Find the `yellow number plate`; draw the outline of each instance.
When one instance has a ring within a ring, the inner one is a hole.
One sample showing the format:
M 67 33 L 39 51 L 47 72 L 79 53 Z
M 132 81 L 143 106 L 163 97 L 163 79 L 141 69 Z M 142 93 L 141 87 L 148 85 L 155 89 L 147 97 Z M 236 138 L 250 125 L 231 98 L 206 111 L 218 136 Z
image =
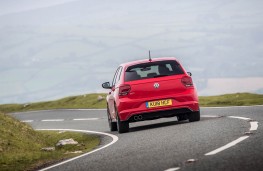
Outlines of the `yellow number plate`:
M 164 100 L 154 101 L 146 102 L 146 107 L 149 108 L 157 107 L 168 106 L 172 105 L 172 99 L 168 99 Z

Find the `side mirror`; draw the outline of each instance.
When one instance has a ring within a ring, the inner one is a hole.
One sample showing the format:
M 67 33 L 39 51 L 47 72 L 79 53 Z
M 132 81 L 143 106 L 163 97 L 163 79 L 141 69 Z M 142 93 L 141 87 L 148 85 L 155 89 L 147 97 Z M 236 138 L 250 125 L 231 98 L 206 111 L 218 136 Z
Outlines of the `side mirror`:
M 192 76 L 192 73 L 191 72 L 187 72 L 188 75 L 191 76 Z
M 106 82 L 102 84 L 102 87 L 105 89 L 111 89 L 112 88 L 109 82 Z

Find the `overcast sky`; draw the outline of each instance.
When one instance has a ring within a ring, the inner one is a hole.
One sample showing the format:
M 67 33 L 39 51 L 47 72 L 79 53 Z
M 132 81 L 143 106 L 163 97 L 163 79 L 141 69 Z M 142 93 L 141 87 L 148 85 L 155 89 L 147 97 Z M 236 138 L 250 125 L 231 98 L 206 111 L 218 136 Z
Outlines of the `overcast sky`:
M 263 93 L 263 2 L 259 0 L 179 0 L 134 0 L 130 1 L 116 0 L 100 0 L 96 1 L 86 0 L 0 0 L 0 103 L 22 103 L 54 99 L 67 96 L 96 92 L 106 92 L 101 87 L 102 82 L 111 81 L 116 68 L 120 63 L 147 58 L 149 48 L 153 57 L 173 56 L 178 58 L 187 70 L 193 72 L 193 78 L 197 86 L 199 95 L 213 95 L 240 92 L 250 92 Z

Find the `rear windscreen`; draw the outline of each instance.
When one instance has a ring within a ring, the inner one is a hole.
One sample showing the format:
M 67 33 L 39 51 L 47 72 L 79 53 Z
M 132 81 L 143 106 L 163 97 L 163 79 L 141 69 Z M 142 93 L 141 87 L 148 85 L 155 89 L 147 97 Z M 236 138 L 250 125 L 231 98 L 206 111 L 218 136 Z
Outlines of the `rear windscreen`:
M 127 68 L 127 69 L 125 72 L 125 81 L 130 81 L 144 79 L 160 77 L 168 76 L 173 75 L 185 74 L 184 73 L 180 65 L 175 61 L 171 60 L 172 61 L 164 61 L 152 62 L 134 65 Z

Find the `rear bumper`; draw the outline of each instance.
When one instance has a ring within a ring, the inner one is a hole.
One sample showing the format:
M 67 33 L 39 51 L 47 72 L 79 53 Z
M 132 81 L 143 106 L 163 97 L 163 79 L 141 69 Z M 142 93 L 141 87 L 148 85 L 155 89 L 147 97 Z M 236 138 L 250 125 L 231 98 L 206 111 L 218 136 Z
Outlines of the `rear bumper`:
M 181 114 L 188 113 L 196 111 L 199 111 L 199 106 L 197 96 L 190 94 L 191 95 L 177 96 L 176 98 L 172 97 L 165 97 L 154 99 L 150 99 L 153 100 L 168 99 L 172 99 L 172 105 L 170 106 L 161 107 L 149 108 L 146 107 L 146 102 L 150 100 L 146 99 L 137 99 L 137 100 L 125 98 L 119 100 L 119 104 L 117 104 L 118 108 L 119 116 L 121 121 L 125 121 L 134 122 L 133 116 L 140 115 L 145 119 L 142 120 L 155 119 L 165 117 L 170 117 L 175 116 Z
M 172 117 L 184 114 L 191 113 L 192 111 L 190 109 L 186 108 L 182 108 L 178 109 L 174 109 L 168 110 L 156 111 L 147 113 L 143 113 L 139 114 L 140 115 L 140 119 L 135 119 L 135 117 L 133 117 L 138 115 L 135 115 L 131 116 L 128 120 L 130 122 L 134 122 L 147 120 L 160 119 L 158 118 Z

